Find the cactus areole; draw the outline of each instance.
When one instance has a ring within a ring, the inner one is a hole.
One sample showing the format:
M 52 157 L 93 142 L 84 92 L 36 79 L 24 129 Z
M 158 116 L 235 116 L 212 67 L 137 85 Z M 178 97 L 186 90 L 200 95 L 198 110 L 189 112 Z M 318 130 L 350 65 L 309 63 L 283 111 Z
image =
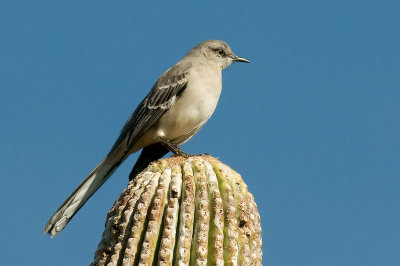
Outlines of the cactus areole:
M 253 196 L 248 192 L 247 187 L 240 175 L 224 164 L 212 157 L 206 156 L 196 156 L 191 158 L 175 157 L 167 159 L 161 159 L 151 164 L 133 180 L 128 185 L 107 215 L 106 226 L 94 258 L 92 265 L 262 265 L 262 247 L 260 217 Z

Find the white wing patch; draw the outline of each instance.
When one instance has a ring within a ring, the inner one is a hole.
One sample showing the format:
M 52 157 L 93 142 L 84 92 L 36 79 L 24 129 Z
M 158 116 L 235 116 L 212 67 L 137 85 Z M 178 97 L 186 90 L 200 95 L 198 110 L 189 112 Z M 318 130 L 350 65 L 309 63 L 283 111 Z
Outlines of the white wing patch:
M 158 108 L 165 109 L 169 109 L 175 102 L 177 97 L 176 96 L 175 94 L 172 98 L 167 101 L 159 105 L 148 105 L 147 108 L 152 109 L 160 109 Z

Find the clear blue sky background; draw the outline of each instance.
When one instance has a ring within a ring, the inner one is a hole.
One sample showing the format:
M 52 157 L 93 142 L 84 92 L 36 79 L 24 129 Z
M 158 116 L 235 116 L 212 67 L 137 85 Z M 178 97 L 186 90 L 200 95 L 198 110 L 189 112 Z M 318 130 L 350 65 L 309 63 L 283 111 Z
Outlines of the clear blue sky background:
M 90 200 L 60 235 L 52 239 L 43 233 L 43 228 L 51 214 L 106 154 L 117 137 L 123 124 L 163 71 L 175 63 L 198 42 L 208 39 L 226 40 L 236 53 L 251 60 L 251 64 L 235 64 L 223 72 L 223 91 L 217 110 L 203 129 L 183 147 L 189 153 L 206 152 L 216 156 L 242 174 L 258 204 L 262 220 L 264 264 L 281 266 L 360 265 L 400 265 L 400 106 L 400 1 L 223 1 L 204 3 L 189 3 L 185 1 L 140 3 L 133 1 L 10 1 L 0 2 L 0 138 L 1 142 L 0 165 L 1 178 L 0 201 L 1 265 L 85 265 L 91 262 L 104 227 L 106 213 L 127 183 L 128 175 L 137 155 L 132 156 Z

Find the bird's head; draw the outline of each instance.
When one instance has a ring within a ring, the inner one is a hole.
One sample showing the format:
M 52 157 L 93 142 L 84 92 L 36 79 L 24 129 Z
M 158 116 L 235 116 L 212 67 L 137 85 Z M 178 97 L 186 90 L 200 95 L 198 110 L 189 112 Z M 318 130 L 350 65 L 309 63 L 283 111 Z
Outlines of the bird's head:
M 193 48 L 193 51 L 201 52 L 203 56 L 207 58 L 209 62 L 213 64 L 222 70 L 226 68 L 234 62 L 244 62 L 249 63 L 249 60 L 236 56 L 232 51 L 228 44 L 222 41 L 218 40 L 208 40 L 199 44 Z

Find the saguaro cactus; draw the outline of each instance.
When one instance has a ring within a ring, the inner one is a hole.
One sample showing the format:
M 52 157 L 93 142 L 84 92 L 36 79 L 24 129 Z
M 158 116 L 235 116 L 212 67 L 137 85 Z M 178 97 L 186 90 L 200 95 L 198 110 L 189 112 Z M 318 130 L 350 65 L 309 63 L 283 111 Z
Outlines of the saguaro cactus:
M 153 163 L 133 180 L 117 200 L 107 216 L 105 230 L 96 252 L 93 265 L 228 265 L 262 265 L 262 249 L 260 218 L 253 196 L 248 192 L 247 188 L 240 175 L 227 166 L 216 159 L 208 156 L 196 156 L 187 159 L 180 157 L 159 160 Z

